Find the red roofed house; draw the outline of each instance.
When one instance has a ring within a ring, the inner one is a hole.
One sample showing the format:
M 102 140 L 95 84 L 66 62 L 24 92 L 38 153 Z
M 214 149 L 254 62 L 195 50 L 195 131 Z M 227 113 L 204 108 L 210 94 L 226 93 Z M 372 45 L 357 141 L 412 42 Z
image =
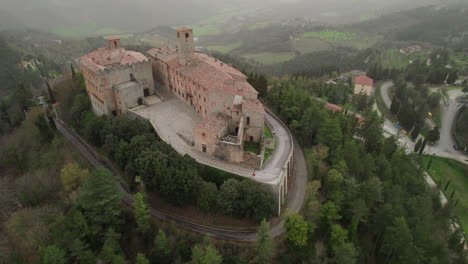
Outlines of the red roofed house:
M 362 75 L 363 76 L 357 76 L 355 79 L 354 95 L 355 94 L 364 94 L 368 96 L 371 96 L 373 93 L 373 79 L 370 78 L 366 76 Z
M 260 142 L 262 138 L 264 125 L 264 109 L 258 99 L 258 92 L 248 83 L 245 75 L 233 67 L 205 54 L 195 51 L 192 28 L 180 28 L 176 29 L 177 37 L 177 47 L 152 48 L 147 52 L 152 63 L 153 75 L 156 83 L 162 86 L 190 106 L 200 115 L 204 118 L 194 129 L 194 145 L 200 151 L 216 157 L 238 163 L 246 162 L 249 158 L 243 150 L 243 141 L 249 141 Z
M 91 100 L 92 108 L 96 115 L 109 114 L 111 113 L 115 115 L 124 113 L 127 109 L 138 105 L 143 102 L 144 97 L 154 93 L 154 85 L 150 61 L 141 53 L 132 51 L 128 51 L 120 47 L 120 38 L 116 37 L 107 38 L 108 42 L 108 47 L 99 48 L 80 58 L 80 67 L 82 71 L 85 82 L 87 92 Z

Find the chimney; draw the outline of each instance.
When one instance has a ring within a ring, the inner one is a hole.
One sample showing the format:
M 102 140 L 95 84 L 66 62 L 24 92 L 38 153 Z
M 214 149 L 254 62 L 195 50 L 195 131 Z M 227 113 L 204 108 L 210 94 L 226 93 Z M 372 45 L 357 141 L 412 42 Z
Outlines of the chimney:
M 108 44 L 108 48 L 111 50 L 120 48 L 120 37 L 109 37 L 108 39 L 107 37 Z

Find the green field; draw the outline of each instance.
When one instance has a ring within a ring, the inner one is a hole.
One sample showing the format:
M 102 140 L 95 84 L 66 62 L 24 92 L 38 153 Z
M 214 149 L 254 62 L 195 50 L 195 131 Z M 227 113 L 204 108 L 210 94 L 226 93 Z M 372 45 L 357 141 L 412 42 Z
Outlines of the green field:
M 306 37 L 310 37 L 317 38 L 328 41 L 350 40 L 352 40 L 358 38 L 358 35 L 354 33 L 350 32 L 327 31 L 319 31 L 317 32 L 305 32 L 303 36 Z
M 194 36 L 198 36 L 196 37 L 203 36 L 208 36 L 217 35 L 222 33 L 221 29 L 211 25 L 202 26 L 198 25 L 194 25 L 192 26 L 188 26 L 193 28 Z
M 271 22 L 258 22 L 254 24 L 249 26 L 248 27 L 249 30 L 253 30 L 266 28 L 268 26 L 272 24 Z
M 381 36 L 371 36 L 367 37 L 360 37 L 355 39 L 339 41 L 335 41 L 332 43 L 338 46 L 351 48 L 359 50 L 361 50 L 369 48 L 373 46 L 383 39 L 383 37 Z
M 324 12 L 319 14 L 321 15 L 319 16 L 326 17 L 338 17 L 341 15 L 337 12 Z
M 216 51 L 222 53 L 227 53 L 231 52 L 231 51 L 241 47 L 243 43 L 241 42 L 243 41 L 239 41 L 228 45 L 219 45 L 207 46 L 207 49 L 214 51 Z
M 297 40 L 293 40 L 292 43 L 293 48 L 301 53 L 309 53 L 322 51 L 327 50 L 331 48 L 331 45 L 325 41 L 315 38 L 302 38 Z
M 439 186 L 443 190 L 450 179 L 451 182 L 445 193 L 448 199 L 455 190 L 455 194 L 452 201 L 455 203 L 459 198 L 458 206 L 455 209 L 455 213 L 459 219 L 466 233 L 468 229 L 468 166 L 460 162 L 454 160 L 438 157 L 423 155 L 422 159 L 425 170 L 431 158 L 432 158 L 432 162 L 431 166 L 427 171 L 434 180 Z
M 272 64 L 284 62 L 292 59 L 296 56 L 291 52 L 283 52 L 277 53 L 267 52 L 263 52 L 261 53 L 244 55 L 245 58 L 253 60 L 263 64 Z
M 255 15 L 256 12 L 258 12 L 258 9 L 242 8 L 227 8 L 222 10 L 219 14 L 211 16 L 200 21 L 195 24 L 191 25 L 187 25 L 185 26 L 193 28 L 194 34 L 196 36 L 208 36 L 217 35 L 223 33 L 226 24 L 227 24 L 234 19 L 238 17 L 249 17 Z
M 53 32 L 54 33 L 62 37 L 82 37 L 92 35 L 98 30 L 97 24 L 93 22 L 89 22 L 77 27 L 64 27 L 60 26 L 52 30 Z
M 273 135 L 269 127 L 265 124 L 264 127 L 264 137 L 267 138 L 273 138 Z

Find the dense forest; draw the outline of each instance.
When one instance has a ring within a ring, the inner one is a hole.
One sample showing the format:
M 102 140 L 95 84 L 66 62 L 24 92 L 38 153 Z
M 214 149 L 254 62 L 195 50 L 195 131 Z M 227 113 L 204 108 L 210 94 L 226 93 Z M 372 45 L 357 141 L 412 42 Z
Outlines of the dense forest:
M 267 98 L 268 103 L 285 119 L 298 139 L 307 150 L 312 172 L 307 200 L 301 215 L 287 216 L 285 250 L 280 258 L 283 263 L 306 261 L 312 263 L 466 263 L 466 256 L 459 241 L 462 234 L 458 231 L 454 233 L 449 228 L 453 207 L 452 203 L 442 208 L 436 191 L 427 187 L 415 158 L 407 155 L 396 145 L 396 139 L 392 137 L 385 139 L 382 135 L 382 120 L 375 112 L 367 110 L 364 115 L 364 121 L 360 124 L 354 117 L 340 112 L 334 113 L 326 111 L 321 105 L 311 98 L 310 93 L 292 78 L 286 78 L 275 82 Z

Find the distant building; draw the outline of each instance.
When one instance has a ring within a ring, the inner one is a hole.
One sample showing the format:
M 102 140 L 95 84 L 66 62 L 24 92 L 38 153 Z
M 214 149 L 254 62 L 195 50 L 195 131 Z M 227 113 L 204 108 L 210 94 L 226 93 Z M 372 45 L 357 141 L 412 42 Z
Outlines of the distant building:
M 368 96 L 371 96 L 373 93 L 373 79 L 370 78 L 366 76 L 362 75 L 363 76 L 358 76 L 355 78 L 354 93 L 356 95 L 360 94 L 364 94 Z
M 120 38 L 116 37 L 107 38 L 108 43 L 107 47 L 100 48 L 80 58 L 80 67 L 85 81 L 86 89 L 91 101 L 93 111 L 96 115 L 111 114 L 115 115 L 124 113 L 128 109 L 143 103 L 144 97 L 154 93 L 153 79 L 150 61 L 141 53 L 132 51 L 128 51 L 120 46 Z
M 400 51 L 401 53 L 406 55 L 410 55 L 414 53 L 422 51 L 422 47 L 419 45 L 412 45 L 406 48 L 400 49 Z
M 258 92 L 248 83 L 245 75 L 233 67 L 205 54 L 195 51 L 192 29 L 183 27 L 176 30 L 177 38 L 177 47 L 154 48 L 148 51 L 149 57 L 152 63 L 153 75 L 156 83 L 168 90 L 194 109 L 204 119 L 194 127 L 194 142 L 196 149 L 209 155 L 225 160 L 238 163 L 244 162 L 256 167 L 258 166 L 258 161 L 243 151 L 243 141 L 261 142 L 263 135 L 265 110 L 258 99 Z

